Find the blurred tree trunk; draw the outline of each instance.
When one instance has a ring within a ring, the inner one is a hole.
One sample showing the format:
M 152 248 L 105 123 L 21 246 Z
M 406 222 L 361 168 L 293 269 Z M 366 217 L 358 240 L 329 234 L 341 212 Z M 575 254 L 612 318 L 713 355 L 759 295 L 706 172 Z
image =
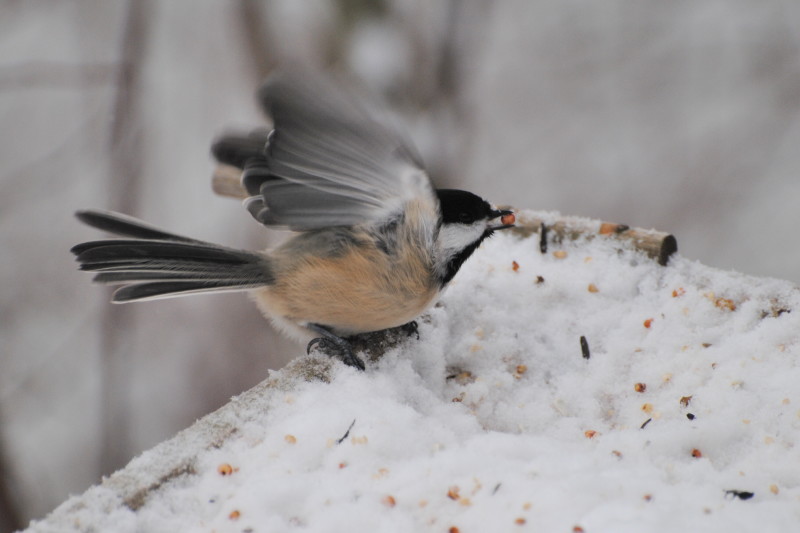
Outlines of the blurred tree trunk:
M 0 531 L 17 531 L 23 527 L 21 516 L 18 506 L 18 501 L 13 495 L 14 493 L 12 487 L 14 479 L 11 468 L 7 467 L 10 458 L 6 451 L 3 439 L 0 437 Z
M 136 124 L 140 109 L 137 86 L 140 79 L 143 49 L 146 44 L 148 20 L 150 16 L 151 6 L 149 0 L 129 0 L 123 24 L 120 60 L 116 83 L 116 96 L 114 104 L 109 145 L 109 176 L 113 176 L 111 183 L 111 204 L 115 210 L 125 213 L 135 213 L 139 202 L 140 162 L 142 158 L 140 131 Z M 124 465 L 131 457 L 129 432 L 130 416 L 129 372 L 131 364 L 129 354 L 124 345 L 127 329 L 133 326 L 133 308 L 126 306 L 110 306 L 104 314 L 100 335 L 102 364 L 101 391 L 102 411 L 100 471 L 110 473 Z

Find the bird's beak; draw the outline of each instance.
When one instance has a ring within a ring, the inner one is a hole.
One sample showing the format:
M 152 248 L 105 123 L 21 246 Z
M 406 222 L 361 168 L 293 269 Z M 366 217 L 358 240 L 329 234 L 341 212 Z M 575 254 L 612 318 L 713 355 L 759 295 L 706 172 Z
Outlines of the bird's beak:
M 515 226 L 515 216 L 512 210 L 495 210 L 497 209 L 491 211 L 490 216 L 490 220 L 493 221 L 498 220 L 489 224 L 489 229 L 493 230 L 497 230 L 509 228 Z

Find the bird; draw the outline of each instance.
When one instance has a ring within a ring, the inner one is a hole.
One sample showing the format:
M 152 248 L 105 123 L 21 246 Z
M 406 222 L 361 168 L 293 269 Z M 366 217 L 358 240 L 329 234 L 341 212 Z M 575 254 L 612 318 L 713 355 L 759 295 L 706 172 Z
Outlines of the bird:
M 82 223 L 112 234 L 114 238 L 84 242 L 71 248 L 81 270 L 95 273 L 93 282 L 121 286 L 113 292 L 112 303 L 127 303 L 208 292 L 248 291 L 263 314 L 281 331 L 298 340 L 309 340 L 308 350 L 320 342 L 347 365 L 364 370 L 364 361 L 356 355 L 346 337 L 410 324 L 437 300 L 467 259 L 493 232 L 514 226 L 515 216 L 511 210 L 500 209 L 469 191 L 435 188 L 412 142 L 389 118 L 384 107 L 331 76 L 316 72 L 283 70 L 273 73 L 257 91 L 257 101 L 272 120 L 272 130 L 225 134 L 213 143 L 211 152 L 218 162 L 241 170 L 241 182 L 248 195 L 243 204 L 255 220 L 268 228 L 290 230 L 293 236 L 278 246 L 264 251 L 239 250 L 164 231 L 129 216 L 110 211 L 82 210 L 75 214 Z

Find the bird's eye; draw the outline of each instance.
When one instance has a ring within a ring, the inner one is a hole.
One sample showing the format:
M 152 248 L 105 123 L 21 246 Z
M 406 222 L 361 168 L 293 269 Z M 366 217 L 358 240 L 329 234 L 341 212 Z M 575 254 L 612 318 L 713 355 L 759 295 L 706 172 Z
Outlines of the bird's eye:
M 472 218 L 469 213 L 465 212 L 461 212 L 459 215 L 459 220 L 461 223 L 468 224 L 472 222 Z

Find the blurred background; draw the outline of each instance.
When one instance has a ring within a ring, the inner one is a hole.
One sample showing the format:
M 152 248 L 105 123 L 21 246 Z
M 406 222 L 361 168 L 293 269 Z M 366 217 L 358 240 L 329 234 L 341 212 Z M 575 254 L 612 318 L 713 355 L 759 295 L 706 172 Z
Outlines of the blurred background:
M 89 207 L 124 211 L 175 232 L 232 246 L 263 249 L 277 236 L 260 228 L 236 201 L 216 196 L 210 191 L 210 141 L 224 131 L 267 125 L 252 97 L 261 80 L 279 63 L 300 63 L 345 71 L 380 93 L 404 119 L 438 185 L 469 189 L 499 203 L 590 217 L 675 233 L 682 255 L 725 269 L 800 281 L 800 5 L 790 1 L 725 0 L 661 2 L 433 0 L 238 0 L 0 0 L 0 288 L 0 531 L 8 531 L 44 515 L 71 494 L 81 492 L 131 459 L 260 381 L 304 348 L 278 338 L 243 294 L 226 294 L 124 306 L 108 305 L 109 292 L 76 270 L 69 247 L 101 234 L 78 224 L 72 212 Z

